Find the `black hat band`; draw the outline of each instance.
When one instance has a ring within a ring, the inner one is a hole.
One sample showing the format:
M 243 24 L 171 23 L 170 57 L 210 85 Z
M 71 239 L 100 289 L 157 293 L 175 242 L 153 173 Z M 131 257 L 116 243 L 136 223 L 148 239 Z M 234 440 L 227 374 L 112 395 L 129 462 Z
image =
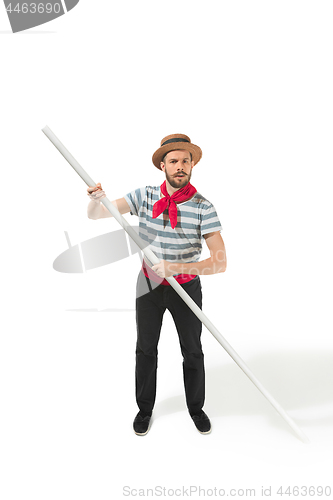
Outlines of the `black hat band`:
M 161 147 L 168 144 L 172 143 L 181 142 L 185 142 L 190 143 L 190 141 L 186 139 L 174 138 L 175 139 L 171 139 L 164 142 L 161 146 Z

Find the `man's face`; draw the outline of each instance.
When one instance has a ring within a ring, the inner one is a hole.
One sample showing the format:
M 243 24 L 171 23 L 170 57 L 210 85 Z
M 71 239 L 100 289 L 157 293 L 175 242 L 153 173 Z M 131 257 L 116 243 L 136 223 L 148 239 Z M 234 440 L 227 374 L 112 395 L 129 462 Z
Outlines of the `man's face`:
M 176 150 L 168 153 L 160 165 L 163 172 L 165 172 L 167 180 L 172 187 L 177 189 L 186 186 L 190 181 L 193 165 L 194 167 L 194 161 L 191 161 L 191 156 L 189 152 L 184 150 Z

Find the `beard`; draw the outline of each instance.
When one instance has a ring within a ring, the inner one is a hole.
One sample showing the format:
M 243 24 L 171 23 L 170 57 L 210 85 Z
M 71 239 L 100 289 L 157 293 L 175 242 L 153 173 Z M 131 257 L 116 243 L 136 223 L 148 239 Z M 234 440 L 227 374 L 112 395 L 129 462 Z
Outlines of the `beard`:
M 181 178 L 177 178 L 177 176 L 180 172 L 172 176 L 168 174 L 166 167 L 165 169 L 166 179 L 173 188 L 177 189 L 185 187 L 190 181 L 191 177 L 192 171 L 188 174 L 182 171 L 181 173 L 185 176 Z

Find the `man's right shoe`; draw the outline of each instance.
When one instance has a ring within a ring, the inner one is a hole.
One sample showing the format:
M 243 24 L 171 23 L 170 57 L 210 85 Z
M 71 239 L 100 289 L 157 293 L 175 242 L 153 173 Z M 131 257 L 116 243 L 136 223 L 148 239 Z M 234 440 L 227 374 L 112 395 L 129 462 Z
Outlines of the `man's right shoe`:
M 211 431 L 211 425 L 210 421 L 208 417 L 202 409 L 198 414 L 191 415 L 191 417 L 198 431 L 202 434 L 209 434 Z
M 135 434 L 142 436 L 146 435 L 148 433 L 151 417 L 150 415 L 143 416 L 140 411 L 139 412 L 136 416 L 133 423 L 133 427 Z

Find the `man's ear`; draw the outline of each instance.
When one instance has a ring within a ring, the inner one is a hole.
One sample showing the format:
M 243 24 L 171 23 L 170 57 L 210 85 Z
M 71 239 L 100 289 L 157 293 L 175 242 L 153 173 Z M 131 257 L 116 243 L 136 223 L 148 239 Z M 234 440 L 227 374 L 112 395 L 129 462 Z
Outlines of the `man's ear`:
M 162 171 L 166 170 L 165 169 L 165 165 L 164 162 L 160 162 L 160 166 Z

